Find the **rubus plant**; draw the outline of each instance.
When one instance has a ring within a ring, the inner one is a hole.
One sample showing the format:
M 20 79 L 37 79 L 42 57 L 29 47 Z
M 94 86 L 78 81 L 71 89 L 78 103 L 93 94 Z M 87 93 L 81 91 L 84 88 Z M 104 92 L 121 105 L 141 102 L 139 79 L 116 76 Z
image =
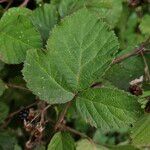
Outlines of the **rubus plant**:
M 149 0 L 87 0 L 37 0 L 33 1 L 29 0 L 0 0 L 0 60 L 0 150 L 47 150 L 133 150 L 150 150 L 150 49 L 150 4 Z

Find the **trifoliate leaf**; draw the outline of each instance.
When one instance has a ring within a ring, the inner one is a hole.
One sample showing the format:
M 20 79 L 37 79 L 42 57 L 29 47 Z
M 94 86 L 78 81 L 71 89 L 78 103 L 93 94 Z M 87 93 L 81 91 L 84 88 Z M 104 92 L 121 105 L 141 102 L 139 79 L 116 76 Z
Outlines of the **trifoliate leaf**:
M 0 21 L 0 59 L 6 63 L 12 64 L 16 64 L 20 63 L 24 61 L 26 55 L 26 51 L 32 48 L 40 48 L 42 45 L 40 35 L 36 30 L 29 19 L 30 13 L 31 13 L 30 10 L 29 10 L 25 8 L 11 8 L 4 14 Z
M 114 57 L 113 54 L 117 52 L 118 46 L 118 42 L 116 37 L 113 32 L 108 29 L 107 25 L 96 18 L 90 13 L 85 9 L 79 11 L 70 17 L 68 17 L 58 26 L 54 28 L 51 35 L 47 45 L 47 51 L 45 52 L 40 51 L 36 50 L 28 51 L 27 57 L 23 71 L 24 77 L 27 82 L 27 86 L 37 95 L 42 99 L 46 100 L 50 103 L 63 103 L 71 100 L 77 92 L 86 88 L 87 88 L 94 82 L 103 75 L 106 70 L 110 65 Z
M 142 19 L 140 26 L 139 26 L 142 33 L 145 34 L 150 35 L 150 15 L 145 15 Z
M 2 102 L 0 102 L 0 124 L 3 123 L 3 122 L 6 118 L 8 114 L 9 110 L 8 106 L 4 103 Z
M 97 16 L 103 19 L 111 25 L 114 26 L 117 22 L 120 16 L 122 9 L 122 5 L 121 1 L 117 0 L 106 0 L 108 1 L 100 0 L 62 0 L 59 2 L 59 6 L 58 9 L 61 17 L 65 17 L 65 16 L 70 14 L 76 11 L 81 8 L 86 7 L 90 12 L 95 14 Z
M 138 146 L 150 146 L 150 115 L 148 114 L 144 116 L 137 122 L 136 123 L 134 128 L 133 128 L 131 136 L 133 144 L 137 145 Z
M 0 78 L 0 97 L 2 95 L 6 88 L 6 87 L 2 80 Z
M 98 89 L 90 89 L 78 95 L 76 102 L 76 105 L 79 112 L 84 119 L 92 125 L 104 131 L 105 130 L 127 127 L 131 124 L 135 122 L 140 115 L 141 114 L 141 110 L 139 105 L 137 101 L 137 98 L 122 91 L 117 89 L 105 88 L 102 88 Z
M 38 8 L 33 12 L 32 19 L 33 24 L 35 25 L 41 34 L 43 40 L 45 43 L 48 38 L 49 36 L 49 33 L 56 23 L 57 23 L 58 19 L 58 13 L 56 7 L 56 6 L 48 4 L 44 4 L 44 5 Z
M 49 145 L 48 146 L 48 150 L 75 150 L 75 144 L 73 139 L 68 133 L 64 132 L 59 132 L 55 134 L 51 140 Z

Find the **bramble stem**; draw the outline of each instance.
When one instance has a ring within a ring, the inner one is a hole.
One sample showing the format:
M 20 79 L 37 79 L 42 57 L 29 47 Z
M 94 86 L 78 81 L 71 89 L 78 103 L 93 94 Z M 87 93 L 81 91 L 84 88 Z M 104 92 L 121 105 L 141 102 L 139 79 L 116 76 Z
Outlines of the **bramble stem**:
M 145 42 L 141 43 L 141 45 L 137 48 L 136 48 L 131 52 L 121 56 L 115 59 L 112 63 L 113 64 L 119 63 L 128 58 L 135 55 L 140 54 L 141 54 L 142 51 L 143 55 L 145 53 L 150 53 L 150 50 L 145 50 L 144 46 L 145 48 L 145 44 L 146 46 L 150 41 L 150 36 Z
M 70 100 L 66 105 L 62 112 L 61 113 L 59 118 L 55 126 L 55 130 L 57 130 L 58 129 L 60 125 L 63 121 L 68 109 L 71 105 L 72 102 Z
M 30 92 L 32 92 L 27 88 L 19 85 L 15 85 L 10 83 L 6 83 L 6 86 L 10 88 L 14 88 L 24 90 Z
M 24 2 L 19 6 L 21 7 L 25 7 L 28 3 L 30 0 L 24 0 Z

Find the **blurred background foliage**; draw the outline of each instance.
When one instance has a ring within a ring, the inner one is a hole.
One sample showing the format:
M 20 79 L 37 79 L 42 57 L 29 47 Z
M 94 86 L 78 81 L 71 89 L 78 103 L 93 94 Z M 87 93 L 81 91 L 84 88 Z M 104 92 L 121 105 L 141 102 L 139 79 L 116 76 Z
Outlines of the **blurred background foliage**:
M 13 112 L 30 104 L 35 102 L 37 98 L 33 93 L 21 87 L 25 87 L 26 85 L 21 72 L 24 64 L 12 65 L 5 64 L 0 60 L 0 126 L 1 124 L 0 133 L 0 150 L 20 150 L 24 148 L 24 143 L 28 140 L 29 136 L 24 130 L 22 122 L 17 115 L 13 117 L 9 124 L 6 124 L 8 120 L 7 116 Z M 120 48 L 118 53 L 118 57 L 124 54 L 129 53 L 137 47 L 143 42 L 150 36 L 150 0 L 113 0 L 113 9 L 109 10 L 113 16 L 113 19 L 108 12 L 108 17 L 104 18 L 105 21 L 113 25 L 111 26 L 115 31 L 120 43 Z M 112 130 L 106 133 L 104 133 L 86 124 L 78 114 L 75 107 L 71 107 L 68 112 L 66 118 L 67 125 L 68 125 L 77 130 L 88 135 L 90 137 L 97 143 L 105 146 L 110 149 L 119 150 L 130 150 L 143 149 L 147 150 L 150 149 L 150 136 L 147 140 L 142 142 L 146 144 L 140 144 L 141 140 L 140 139 L 134 140 L 138 148 L 133 147 L 129 145 L 131 141 L 130 129 Z M 69 14 L 79 9 L 83 6 L 84 0 L 76 1 L 78 0 L 30 0 L 26 7 L 34 11 L 33 17 L 33 21 L 41 33 L 44 43 L 47 40 L 49 31 L 55 24 L 60 22 L 60 20 Z M 129 58 L 120 63 L 117 64 L 110 68 L 103 77 L 102 82 L 110 86 L 115 86 L 119 88 L 124 90 L 129 91 L 129 82 L 144 75 L 144 65 L 143 59 L 138 55 Z M 51 124 L 47 124 L 46 129 L 45 136 L 42 144 L 35 150 L 45 150 L 54 132 Z M 23 3 L 23 0 L 8 0 L 0 4 L 0 16 L 2 16 L 6 9 L 13 7 L 17 7 Z M 143 109 L 147 106 L 147 110 L 150 110 L 150 104 L 148 105 L 150 93 L 150 89 L 149 83 L 145 82 L 142 86 L 144 93 L 149 93 L 148 95 L 142 97 L 140 102 Z M 49 22 L 46 24 L 43 19 L 42 30 L 39 25 L 39 21 L 43 18 L 38 18 L 40 13 L 40 9 L 45 7 L 46 11 L 51 14 L 51 17 L 54 17 L 53 22 Z M 53 120 L 57 120 L 58 116 L 62 109 L 64 105 L 57 106 L 57 105 L 50 109 L 49 109 L 48 113 Z M 77 143 L 77 150 L 85 149 L 86 146 L 88 150 L 88 141 L 79 141 L 81 136 L 72 135 Z M 95 9 L 96 12 L 101 11 L 100 14 L 107 13 L 107 9 L 100 10 L 96 7 L 91 9 L 91 11 Z M 145 57 L 150 68 L 150 55 L 146 53 Z M 145 47 L 150 50 L 150 43 Z M 51 4 L 51 8 L 46 8 L 50 2 Z M 90 4 L 90 0 L 85 4 Z M 56 8 L 57 13 L 53 13 Z M 93 3 L 97 1 L 91 0 Z M 144 124 L 144 120 L 140 121 Z M 149 122 L 148 127 L 150 124 L 150 120 Z M 139 145 L 143 147 L 138 147 Z M 89 148 L 91 150 L 94 148 Z

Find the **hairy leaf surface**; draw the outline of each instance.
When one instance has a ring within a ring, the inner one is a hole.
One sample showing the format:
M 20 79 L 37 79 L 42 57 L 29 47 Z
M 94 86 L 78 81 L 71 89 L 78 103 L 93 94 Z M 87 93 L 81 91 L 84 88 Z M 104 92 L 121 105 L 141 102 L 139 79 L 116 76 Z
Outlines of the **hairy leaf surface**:
M 37 32 L 35 28 L 32 24 L 28 16 L 30 16 L 31 13 L 30 10 L 29 10 L 25 8 L 11 8 L 4 14 L 0 21 L 0 57 L 3 62 L 10 64 L 16 64 L 20 63 L 24 61 L 26 55 L 26 51 L 32 48 L 39 48 L 42 46 L 40 34 Z
M 150 115 L 148 114 L 144 116 L 136 123 L 134 128 L 133 128 L 131 137 L 133 142 L 133 144 L 140 146 L 150 146 Z
M 120 16 L 122 10 L 122 6 L 121 1 L 115 0 L 106 0 L 108 1 L 100 0 L 60 0 L 58 7 L 59 9 L 58 8 L 61 17 L 65 17 L 65 16 L 74 12 L 81 8 L 86 7 L 90 12 L 95 14 L 95 16 L 99 17 L 107 22 L 112 26 L 114 26 L 117 22 Z
M 76 105 L 79 112 L 84 119 L 92 125 L 99 128 L 103 130 L 108 130 L 113 128 L 115 129 L 120 128 L 127 127 L 134 122 L 135 122 L 140 115 L 141 114 L 141 110 L 139 105 L 137 101 L 137 98 L 122 91 L 117 89 L 105 88 L 102 88 L 98 89 L 90 89 L 80 94 L 77 98 Z
M 56 23 L 57 23 L 58 19 L 58 13 L 56 9 L 56 6 L 48 4 L 44 4 L 43 6 L 38 8 L 34 11 L 32 16 L 31 18 L 33 23 L 37 28 L 41 34 L 43 40 L 45 43 L 48 38 L 49 36 L 49 33 Z
M 39 50 L 28 51 L 27 57 L 23 71 L 24 77 L 27 82 L 28 87 L 37 95 L 42 99 L 46 100 L 50 103 L 63 103 L 71 100 L 77 92 L 87 88 L 101 77 L 109 66 L 114 58 L 114 53 L 116 53 L 118 48 L 118 42 L 116 37 L 113 32 L 109 30 L 106 24 L 96 18 L 90 13 L 85 9 L 79 11 L 70 17 L 68 17 L 58 26 L 54 28 L 50 37 L 47 44 L 47 51 L 43 52 Z

